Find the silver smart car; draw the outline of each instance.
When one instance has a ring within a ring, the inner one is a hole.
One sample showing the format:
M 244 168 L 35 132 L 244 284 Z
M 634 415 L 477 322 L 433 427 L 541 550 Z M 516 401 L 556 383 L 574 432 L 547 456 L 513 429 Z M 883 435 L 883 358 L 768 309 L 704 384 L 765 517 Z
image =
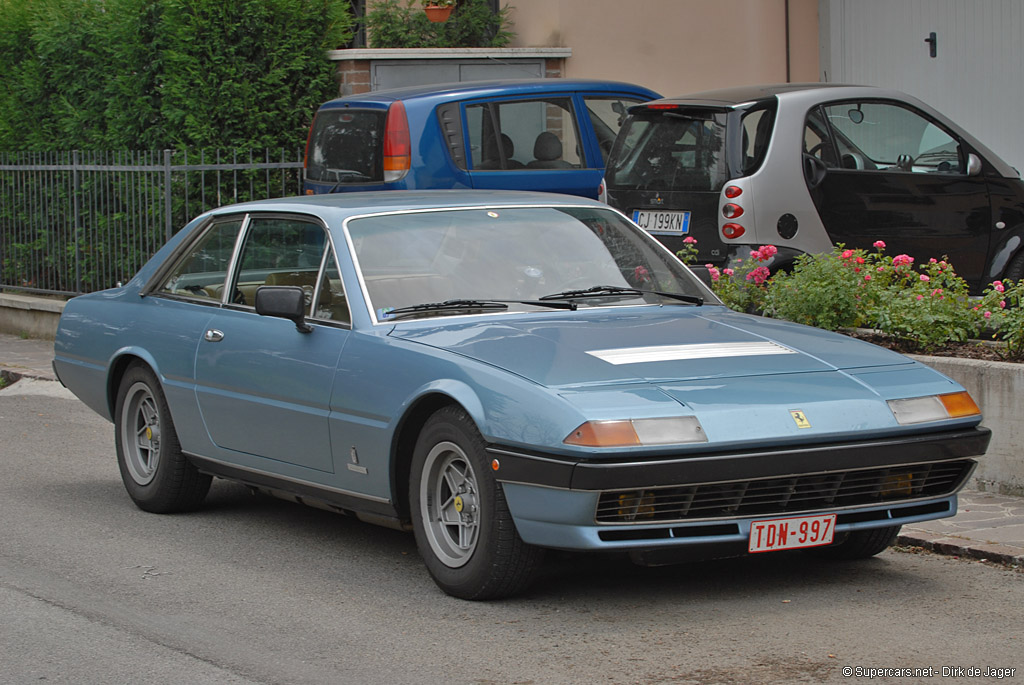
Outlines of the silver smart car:
M 800 253 L 828 251 L 836 243 L 865 248 L 882 239 L 891 254 L 907 253 L 919 260 L 947 256 L 976 293 L 995 278 L 1024 278 L 1024 186 L 1017 172 L 971 135 L 927 105 L 901 92 L 869 87 L 814 83 L 743 87 L 657 100 L 631 108 L 608 160 L 603 198 L 671 248 L 680 249 L 686 236 L 697 238 L 698 262 L 721 266 L 747 255 L 752 245 L 773 244 L 780 249 L 771 268 L 783 268 Z

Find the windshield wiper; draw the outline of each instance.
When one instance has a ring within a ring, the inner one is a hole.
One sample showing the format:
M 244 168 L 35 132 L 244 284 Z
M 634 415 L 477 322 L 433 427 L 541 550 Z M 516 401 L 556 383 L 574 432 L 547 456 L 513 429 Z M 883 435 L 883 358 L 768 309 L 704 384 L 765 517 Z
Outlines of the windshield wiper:
M 386 308 L 380 311 L 380 319 L 385 320 L 390 320 L 412 316 L 424 313 L 435 313 L 466 311 L 507 310 L 510 304 L 520 304 L 567 310 L 576 310 L 578 306 L 574 303 L 531 300 L 493 300 L 471 299 L 453 299 L 440 302 L 426 303 L 392 309 Z
M 604 285 L 599 285 L 584 289 L 570 290 L 543 296 L 539 299 L 543 301 L 554 300 L 566 300 L 588 298 L 595 298 L 621 295 L 626 296 L 632 296 L 646 294 L 651 294 L 676 300 L 701 307 L 704 301 L 702 297 L 668 292 L 627 287 Z

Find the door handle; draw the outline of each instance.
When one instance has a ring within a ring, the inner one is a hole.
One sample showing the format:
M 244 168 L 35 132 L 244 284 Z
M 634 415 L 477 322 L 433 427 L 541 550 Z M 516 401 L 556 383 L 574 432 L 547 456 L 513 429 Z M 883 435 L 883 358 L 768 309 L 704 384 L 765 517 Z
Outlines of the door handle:
M 204 339 L 209 342 L 219 342 L 224 339 L 224 334 L 222 331 L 214 329 L 208 329 L 204 335 Z

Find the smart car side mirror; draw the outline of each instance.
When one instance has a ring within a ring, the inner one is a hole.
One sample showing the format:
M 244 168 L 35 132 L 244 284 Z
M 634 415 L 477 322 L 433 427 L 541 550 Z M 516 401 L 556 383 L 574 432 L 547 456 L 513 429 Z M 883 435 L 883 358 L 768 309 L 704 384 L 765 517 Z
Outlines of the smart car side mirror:
M 298 286 L 261 286 L 256 290 L 255 306 L 257 314 L 261 315 L 288 319 L 294 323 L 298 331 L 304 333 L 310 333 L 313 329 L 305 321 L 306 302 L 304 290 Z
M 967 164 L 967 176 L 977 176 L 981 174 L 982 168 L 982 164 L 980 159 L 975 153 L 969 153 Z

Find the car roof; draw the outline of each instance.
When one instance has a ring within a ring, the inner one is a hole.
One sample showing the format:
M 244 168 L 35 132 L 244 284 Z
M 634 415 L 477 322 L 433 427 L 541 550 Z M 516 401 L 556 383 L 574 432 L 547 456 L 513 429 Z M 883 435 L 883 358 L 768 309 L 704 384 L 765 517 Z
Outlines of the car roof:
M 375 191 L 308 195 L 256 201 L 225 206 L 211 211 L 210 215 L 236 214 L 243 212 L 296 212 L 315 215 L 334 220 L 360 215 L 377 213 L 457 208 L 507 206 L 590 206 L 608 209 L 608 205 L 588 198 L 543 192 L 491 190 L 419 190 L 407 191 L 398 190 L 385 192 Z
M 478 97 L 490 97 L 504 95 L 533 95 L 554 92 L 579 91 L 621 93 L 635 94 L 646 99 L 657 99 L 659 94 L 643 86 L 625 82 L 589 79 L 539 78 L 474 81 L 419 85 L 373 91 L 361 94 L 354 94 L 331 100 L 321 106 L 329 108 L 360 102 L 373 103 L 388 103 L 398 100 L 410 100 L 422 98 L 431 98 L 447 101 Z
M 657 102 L 662 103 L 702 105 L 720 107 L 732 107 L 753 102 L 768 100 L 788 94 L 808 91 L 859 88 L 866 92 L 878 90 L 871 87 L 832 83 L 784 83 L 776 84 L 752 85 L 704 91 L 663 98 Z

